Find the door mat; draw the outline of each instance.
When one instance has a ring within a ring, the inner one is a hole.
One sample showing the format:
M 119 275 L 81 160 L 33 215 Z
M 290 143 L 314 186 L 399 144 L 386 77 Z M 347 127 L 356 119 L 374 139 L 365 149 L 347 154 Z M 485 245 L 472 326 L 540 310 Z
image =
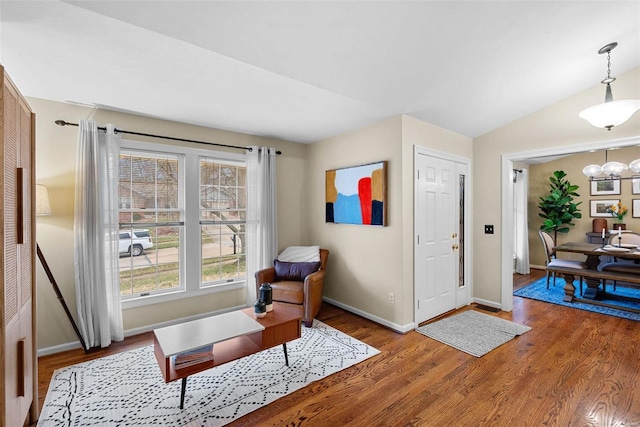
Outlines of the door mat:
M 530 330 L 530 327 L 472 310 L 468 310 L 460 313 L 417 328 L 417 332 L 457 349 L 477 357 L 481 357 L 497 347 Z

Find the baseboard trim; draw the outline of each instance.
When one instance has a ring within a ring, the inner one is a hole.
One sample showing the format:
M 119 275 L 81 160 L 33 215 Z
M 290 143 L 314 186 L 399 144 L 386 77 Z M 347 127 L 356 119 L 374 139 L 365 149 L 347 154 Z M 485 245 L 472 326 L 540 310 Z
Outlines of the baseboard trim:
M 37 357 L 41 357 L 44 356 L 58 353 L 70 350 L 78 349 L 82 348 L 82 347 L 79 341 L 74 341 L 76 342 L 71 342 L 53 346 L 40 349 L 37 350 Z
M 473 302 L 483 305 L 491 307 L 502 310 L 502 306 L 501 303 L 496 302 L 483 299 L 479 298 L 473 298 Z
M 323 296 L 323 300 L 330 304 L 334 305 L 345 310 L 358 315 L 367 319 L 375 322 L 387 327 L 395 331 L 403 334 L 411 331 L 415 329 L 415 324 L 412 322 L 406 325 L 399 325 L 382 318 L 361 310 L 325 296 Z
M 176 324 L 199 319 L 219 314 L 221 314 L 246 308 L 246 306 L 242 305 L 200 314 L 158 323 L 141 327 L 131 329 L 124 331 L 124 336 L 127 337 L 137 335 L 142 333 L 149 332 L 162 327 L 171 326 Z M 38 357 L 59 353 L 65 351 L 82 348 L 82 347 L 79 341 L 76 341 L 49 347 L 38 349 L 37 354 Z

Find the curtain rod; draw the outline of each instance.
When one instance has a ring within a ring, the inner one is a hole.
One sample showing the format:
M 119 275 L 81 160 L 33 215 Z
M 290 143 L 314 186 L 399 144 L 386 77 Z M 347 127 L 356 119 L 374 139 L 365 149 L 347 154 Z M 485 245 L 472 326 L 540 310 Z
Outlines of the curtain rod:
M 245 150 L 250 151 L 254 150 L 250 147 L 229 145 L 195 140 L 174 137 L 159 135 L 136 132 L 118 129 L 114 129 L 114 133 L 128 134 L 156 138 L 185 142 L 189 142 L 216 146 L 230 148 Z M 56 120 L 55 123 L 60 126 L 80 126 L 76 123 L 73 123 L 62 120 Z M 106 127 L 98 127 L 98 129 L 106 132 Z M 277 149 L 276 154 L 281 156 L 282 152 Z
M 514 172 L 513 181 L 515 184 L 517 181 L 517 175 L 518 173 L 522 173 L 523 171 L 522 169 L 518 169 L 514 168 L 513 171 Z

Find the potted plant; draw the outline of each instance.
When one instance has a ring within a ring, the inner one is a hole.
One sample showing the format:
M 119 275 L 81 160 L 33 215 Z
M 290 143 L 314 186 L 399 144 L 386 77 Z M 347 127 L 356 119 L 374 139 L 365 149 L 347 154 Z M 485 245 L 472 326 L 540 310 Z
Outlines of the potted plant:
M 626 224 L 624 224 L 624 216 L 628 213 L 628 209 L 619 201 L 618 203 L 613 205 L 607 206 L 606 211 L 611 214 L 615 221 L 612 228 L 615 230 L 617 229 L 626 230 Z
M 544 220 L 541 229 L 549 233 L 553 233 L 554 242 L 557 242 L 557 233 L 568 233 L 571 226 L 575 225 L 573 221 L 582 217 L 581 213 L 578 207 L 582 202 L 574 203 L 574 197 L 580 197 L 576 190 L 580 187 L 577 185 L 573 185 L 565 178 L 567 175 L 563 170 L 554 171 L 554 174 L 549 178 L 550 184 L 550 189 L 549 194 L 544 197 L 540 197 L 539 209 L 542 211 L 538 214 Z

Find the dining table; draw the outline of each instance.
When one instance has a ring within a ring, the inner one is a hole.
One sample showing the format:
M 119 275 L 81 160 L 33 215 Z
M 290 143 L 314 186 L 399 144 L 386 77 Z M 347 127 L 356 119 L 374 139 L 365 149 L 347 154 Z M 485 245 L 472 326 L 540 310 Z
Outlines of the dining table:
M 577 242 L 568 242 L 555 246 L 554 251 L 558 252 L 575 253 L 582 254 L 586 256 L 585 262 L 590 270 L 598 271 L 598 266 L 600 263 L 600 256 L 614 257 L 619 259 L 630 260 L 640 262 L 640 249 L 634 245 L 607 245 Z M 584 275 L 587 286 L 583 294 L 583 299 L 595 300 L 600 283 L 600 279 L 588 276 L 588 271 Z

